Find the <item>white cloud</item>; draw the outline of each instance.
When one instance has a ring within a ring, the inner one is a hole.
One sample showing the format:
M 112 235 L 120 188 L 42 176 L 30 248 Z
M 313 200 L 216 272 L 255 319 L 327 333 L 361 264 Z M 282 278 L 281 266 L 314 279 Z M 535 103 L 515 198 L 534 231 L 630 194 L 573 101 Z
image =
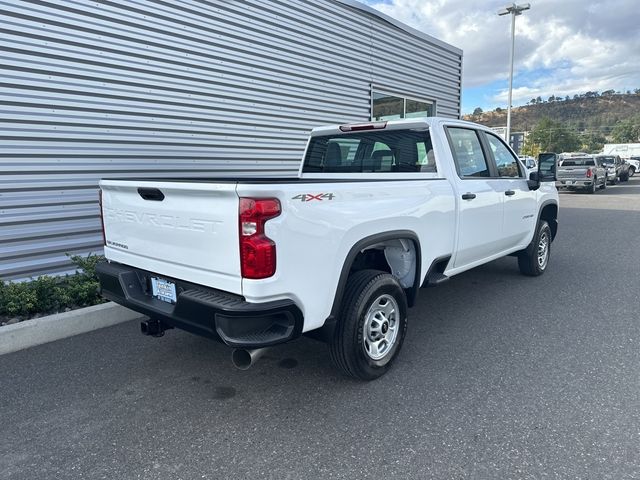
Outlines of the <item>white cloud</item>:
M 514 104 L 524 103 L 535 96 L 565 95 L 594 90 L 622 90 L 640 88 L 640 6 L 636 0 L 567 0 L 560 2 L 553 0 L 533 0 L 530 9 L 516 19 L 516 57 L 515 70 L 518 80 L 514 85 Z M 510 16 L 499 17 L 496 12 L 510 2 L 450 0 L 367 0 L 371 6 L 422 31 L 462 49 L 464 53 L 463 88 L 479 87 L 507 79 L 510 39 Z M 487 92 L 489 97 L 495 104 L 506 104 L 506 91 Z

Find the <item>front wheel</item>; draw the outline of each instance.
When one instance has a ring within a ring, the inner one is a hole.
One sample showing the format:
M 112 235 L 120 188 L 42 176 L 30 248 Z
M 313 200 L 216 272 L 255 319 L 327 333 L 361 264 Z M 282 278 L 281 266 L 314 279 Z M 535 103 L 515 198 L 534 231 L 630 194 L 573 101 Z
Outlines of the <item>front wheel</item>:
M 552 239 L 551 230 L 548 223 L 544 220 L 540 220 L 536 233 L 530 245 L 518 255 L 518 265 L 522 274 L 529 276 L 538 276 L 543 274 L 547 268 L 550 256 L 550 250 Z
M 372 380 L 379 377 L 388 371 L 401 348 L 407 330 L 407 303 L 404 291 L 396 278 L 389 274 L 378 270 L 364 270 L 353 273 L 348 280 L 340 315 L 330 346 L 330 354 L 335 365 L 345 374 L 363 380 Z

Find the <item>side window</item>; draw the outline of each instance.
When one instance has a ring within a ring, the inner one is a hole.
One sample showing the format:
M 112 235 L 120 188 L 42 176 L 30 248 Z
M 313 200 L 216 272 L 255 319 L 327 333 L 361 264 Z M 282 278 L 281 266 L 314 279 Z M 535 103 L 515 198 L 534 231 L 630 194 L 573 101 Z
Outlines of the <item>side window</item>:
M 476 130 L 465 128 L 448 127 L 447 130 L 449 135 L 453 156 L 458 168 L 459 173 L 461 177 L 489 177 L 490 173 Z
M 520 177 L 520 172 L 517 159 L 502 142 L 499 138 L 491 134 L 486 134 L 487 139 L 495 161 L 499 177 Z

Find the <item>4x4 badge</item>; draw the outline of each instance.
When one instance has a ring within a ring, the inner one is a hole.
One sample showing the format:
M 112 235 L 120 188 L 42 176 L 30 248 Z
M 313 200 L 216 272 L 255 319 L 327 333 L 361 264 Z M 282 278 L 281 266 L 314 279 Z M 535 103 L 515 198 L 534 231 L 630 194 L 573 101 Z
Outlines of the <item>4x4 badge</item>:
M 332 193 L 320 193 L 318 194 L 302 194 L 292 197 L 292 200 L 300 200 L 303 202 L 309 202 L 315 200 L 319 201 L 328 200 L 333 200 L 336 196 Z

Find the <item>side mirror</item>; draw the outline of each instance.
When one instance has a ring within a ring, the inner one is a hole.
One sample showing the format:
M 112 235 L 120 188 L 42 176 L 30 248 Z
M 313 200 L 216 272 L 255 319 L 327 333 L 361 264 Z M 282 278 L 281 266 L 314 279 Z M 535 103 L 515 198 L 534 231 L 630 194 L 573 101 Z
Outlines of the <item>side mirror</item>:
M 529 176 L 529 178 L 527 182 L 529 190 L 536 190 L 540 188 L 540 183 L 539 179 L 538 172 L 531 172 Z
M 541 153 L 538 157 L 538 165 L 537 180 L 538 182 L 551 181 L 556 181 L 556 177 L 557 155 L 554 153 Z

